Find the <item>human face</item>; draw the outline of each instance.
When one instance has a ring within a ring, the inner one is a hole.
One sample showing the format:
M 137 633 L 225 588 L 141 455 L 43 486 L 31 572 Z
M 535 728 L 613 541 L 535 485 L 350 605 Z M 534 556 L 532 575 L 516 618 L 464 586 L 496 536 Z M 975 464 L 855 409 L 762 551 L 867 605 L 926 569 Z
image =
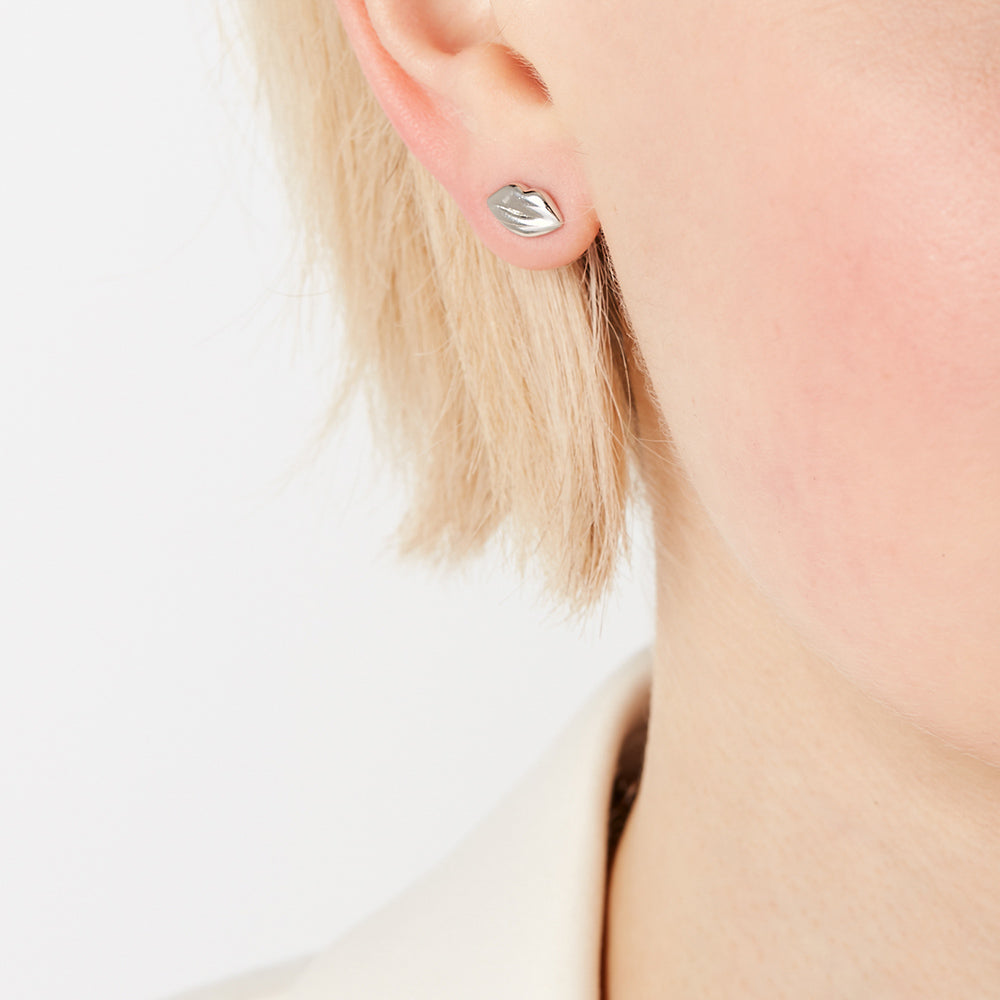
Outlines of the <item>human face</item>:
M 1000 0 L 633 0 L 626 7 L 596 0 L 539 0 L 553 21 L 537 59 L 552 96 L 574 129 L 648 373 L 684 475 L 733 558 L 805 643 L 867 692 L 954 745 L 1000 764 Z

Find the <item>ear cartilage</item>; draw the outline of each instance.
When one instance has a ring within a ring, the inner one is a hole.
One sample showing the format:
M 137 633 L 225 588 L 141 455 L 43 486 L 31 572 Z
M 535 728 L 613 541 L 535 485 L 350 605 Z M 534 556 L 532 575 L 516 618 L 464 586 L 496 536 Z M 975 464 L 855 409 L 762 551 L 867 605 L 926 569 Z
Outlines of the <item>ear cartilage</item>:
M 564 221 L 550 196 L 542 191 L 525 188 L 518 184 L 510 184 L 501 188 L 488 198 L 487 203 L 493 215 L 503 226 L 516 235 L 528 238 L 546 235 L 563 227 Z

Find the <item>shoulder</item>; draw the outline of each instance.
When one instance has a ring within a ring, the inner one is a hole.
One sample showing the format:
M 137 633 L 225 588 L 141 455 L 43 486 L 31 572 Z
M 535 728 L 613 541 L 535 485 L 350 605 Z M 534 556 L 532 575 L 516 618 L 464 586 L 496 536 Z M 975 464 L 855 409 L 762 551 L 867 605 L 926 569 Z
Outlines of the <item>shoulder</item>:
M 303 956 L 254 970 L 169 997 L 167 1000 L 283 1000 L 294 983 L 311 960 L 311 956 Z
M 582 1000 L 596 995 L 602 943 L 610 813 L 624 755 L 641 758 L 649 696 L 649 657 L 644 653 L 607 679 L 538 762 L 443 860 L 317 955 L 227 981 L 170 1000 L 425 1000 L 507 1000 L 513 994 L 525 1000 Z

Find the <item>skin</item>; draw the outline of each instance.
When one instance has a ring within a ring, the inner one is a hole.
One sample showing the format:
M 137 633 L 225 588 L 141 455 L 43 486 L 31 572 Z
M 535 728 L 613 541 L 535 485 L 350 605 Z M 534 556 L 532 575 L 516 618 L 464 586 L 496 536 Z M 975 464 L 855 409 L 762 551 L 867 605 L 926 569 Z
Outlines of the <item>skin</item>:
M 606 995 L 612 1000 L 683 997 L 989 997 L 1000 985 L 1000 0 L 634 0 L 628 6 L 589 0 L 341 0 L 341 11 L 375 91 L 407 142 L 452 192 L 489 248 L 523 267 L 553 267 L 574 259 L 603 227 L 635 329 L 640 424 L 659 549 L 659 609 L 649 737 L 642 784 L 609 880 Z M 507 235 L 484 210 L 486 195 L 515 178 L 553 193 L 568 221 L 562 231 L 532 242 Z

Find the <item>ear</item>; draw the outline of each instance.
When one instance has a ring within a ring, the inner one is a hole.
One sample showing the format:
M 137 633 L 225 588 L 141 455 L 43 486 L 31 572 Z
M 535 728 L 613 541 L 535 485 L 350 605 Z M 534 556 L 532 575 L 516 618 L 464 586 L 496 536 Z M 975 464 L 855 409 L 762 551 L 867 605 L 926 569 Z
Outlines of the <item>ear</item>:
M 336 0 L 346 30 L 377 99 L 408 147 L 452 195 L 484 244 L 498 256 L 522 268 L 543 269 L 566 265 L 582 255 L 597 235 L 599 226 L 574 139 L 559 118 L 540 77 L 528 62 L 504 43 L 490 0 Z M 488 198 L 509 184 L 546 193 L 564 221 L 556 231 L 536 237 L 516 236 L 496 219 L 488 206 Z

